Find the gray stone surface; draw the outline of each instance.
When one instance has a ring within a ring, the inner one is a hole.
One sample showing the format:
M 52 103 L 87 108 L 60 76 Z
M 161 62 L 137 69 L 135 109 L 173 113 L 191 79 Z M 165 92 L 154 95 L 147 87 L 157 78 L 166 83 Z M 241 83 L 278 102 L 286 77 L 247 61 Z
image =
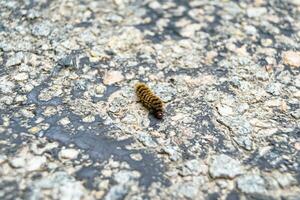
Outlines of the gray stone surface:
M 215 156 L 213 159 L 212 163 L 210 164 L 209 171 L 212 177 L 215 178 L 233 178 L 243 172 L 241 164 L 238 160 L 236 160 L 226 155 L 222 154 L 221 155 Z
M 257 175 L 246 175 L 239 177 L 237 180 L 237 184 L 238 190 L 239 188 L 242 192 L 249 193 L 264 193 L 266 190 L 265 182 L 263 178 Z
M 299 142 L 300 94 L 300 5 L 297 0 L 249 0 L 239 1 L 217 0 L 85 0 L 51 1 L 25 0 L 1 0 L 0 6 L 0 199 L 126 199 L 298 199 L 300 192 L 299 181 L 300 173 Z M 164 120 L 157 120 L 150 111 L 141 105 L 136 96 L 134 86 L 138 81 L 145 82 L 164 102 Z

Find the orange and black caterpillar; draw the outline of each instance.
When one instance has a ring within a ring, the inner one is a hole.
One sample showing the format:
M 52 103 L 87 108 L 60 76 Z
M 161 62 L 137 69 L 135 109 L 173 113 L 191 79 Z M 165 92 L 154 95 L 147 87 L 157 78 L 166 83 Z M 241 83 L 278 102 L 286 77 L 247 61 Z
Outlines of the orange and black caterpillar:
M 147 108 L 152 111 L 155 117 L 159 119 L 162 119 L 163 117 L 163 101 L 153 93 L 152 92 L 146 84 L 142 83 L 137 83 L 135 87 L 136 89 L 136 93 L 138 97 L 140 102 Z

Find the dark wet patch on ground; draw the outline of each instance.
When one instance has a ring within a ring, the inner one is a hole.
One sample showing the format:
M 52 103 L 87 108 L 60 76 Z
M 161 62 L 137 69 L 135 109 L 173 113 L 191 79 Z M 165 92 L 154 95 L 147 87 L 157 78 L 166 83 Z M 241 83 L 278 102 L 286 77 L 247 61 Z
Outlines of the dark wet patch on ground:
M 209 74 L 214 75 L 217 77 L 223 77 L 227 75 L 228 74 L 228 70 L 221 67 L 217 65 L 204 65 L 206 66 L 195 68 L 188 68 L 172 69 L 165 69 L 164 72 L 166 77 L 171 77 L 177 75 L 187 75 L 195 78 L 200 76 L 204 74 Z
M 231 86 L 229 82 L 227 81 L 225 82 L 224 82 L 216 86 L 217 90 L 220 91 L 221 91 L 230 95 L 235 96 L 236 96 L 235 92 L 231 89 Z
M 89 166 L 87 167 L 83 167 L 79 170 L 76 173 L 76 177 L 77 179 L 85 181 L 85 186 L 89 189 L 96 189 L 97 187 L 94 183 L 94 181 L 95 177 L 99 176 L 101 172 L 102 168 L 100 167 Z
M 45 88 L 49 86 L 49 83 L 50 79 L 46 79 L 43 83 L 38 86 L 37 86 L 30 91 L 27 95 L 27 100 L 26 104 L 36 104 L 38 106 L 57 106 L 62 104 L 62 99 L 58 97 L 55 97 L 49 100 L 50 101 L 45 101 L 39 100 L 38 95 L 39 97 L 40 92 Z
M 217 28 L 221 25 L 222 18 L 220 17 L 218 13 L 221 9 L 219 6 L 215 6 L 213 11 L 211 12 L 216 14 L 214 14 L 214 18 L 212 22 L 207 22 L 207 25 L 203 28 L 201 28 L 201 31 L 208 33 L 211 37 L 218 35 L 219 33 Z
M 209 193 L 206 197 L 205 199 L 208 200 L 216 200 L 220 198 L 220 195 L 219 194 L 215 192 L 216 193 Z
M 268 195 L 261 194 L 255 193 L 253 194 L 247 194 L 245 195 L 247 200 L 275 200 L 275 198 Z
M 6 31 L 6 27 L 1 23 L 0 24 L 0 32 L 5 32 Z
M 6 200 L 17 199 L 19 197 L 20 193 L 19 185 L 18 185 L 16 181 L 1 181 L 0 184 L 0 188 L 1 194 L 0 192 L 0 197 L 2 200 Z
M 226 200 L 240 200 L 240 196 L 238 192 L 234 190 L 233 190 L 227 195 Z
M 300 129 L 296 129 L 291 132 L 280 132 L 276 133 L 267 139 L 269 145 L 273 147 L 268 152 L 263 155 L 259 155 L 258 151 L 254 152 L 251 156 L 245 163 L 252 165 L 257 166 L 261 169 L 268 171 L 270 171 L 273 169 L 280 169 L 281 171 L 292 172 L 296 173 L 299 177 L 300 173 L 300 165 L 299 167 L 300 155 L 296 149 L 291 141 L 297 139 L 300 135 Z
M 25 127 L 21 126 L 22 122 L 22 119 L 18 118 L 12 118 L 10 120 L 8 129 L 0 134 L 0 141 L 7 141 L 5 142 L 0 144 L 0 148 L 2 152 L 3 153 L 8 156 L 12 156 L 15 155 L 19 148 L 21 148 L 23 142 L 29 139 L 31 139 L 32 138 L 25 134 L 21 134 L 21 133 L 25 133 L 27 130 Z M 11 110 L 9 111 L 0 111 L 1 115 L 3 115 L 3 116 L 7 114 L 13 115 L 12 113 L 16 112 L 14 111 L 16 110 Z
M 166 39 L 171 38 L 174 40 L 179 40 L 187 38 L 183 36 L 180 33 L 180 28 L 176 26 L 176 22 L 181 21 L 179 20 L 185 19 L 195 23 L 195 19 L 192 18 L 188 15 L 189 7 L 190 9 L 189 2 L 185 1 L 178 0 L 173 2 L 175 2 L 176 3 L 176 7 L 171 7 L 165 10 L 161 9 L 154 9 L 149 6 L 149 4 L 144 5 L 143 7 L 146 8 L 146 14 L 142 17 L 145 18 L 150 18 L 151 20 L 150 22 L 143 24 L 139 24 L 135 26 L 138 29 L 142 31 L 149 30 L 153 31 L 156 34 L 149 36 L 151 35 L 146 35 L 145 38 L 150 40 L 151 42 L 155 43 L 159 43 Z M 158 31 L 157 28 L 157 21 L 163 18 L 165 18 L 169 19 L 168 23 L 167 24 L 163 29 L 163 30 Z M 181 6 L 186 8 L 184 12 L 179 15 L 177 15 L 175 10 L 179 7 L 177 6 Z M 162 1 L 158 1 L 162 6 L 168 2 Z M 165 16 L 166 13 L 173 13 L 169 16 Z
M 294 111 L 300 108 L 300 105 L 297 103 L 288 103 L 288 107 L 289 106 L 291 111 Z
M 175 111 L 176 107 L 181 107 L 183 103 L 185 107 L 193 108 L 194 111 L 201 111 L 200 113 L 192 115 L 194 119 L 192 123 L 183 123 L 184 118 L 178 122 L 177 125 L 183 126 L 190 128 L 195 132 L 198 132 L 190 139 L 188 139 L 190 145 L 181 145 L 180 149 L 183 153 L 186 158 L 192 158 L 194 153 L 188 151 L 195 146 L 201 146 L 201 148 L 197 150 L 197 157 L 202 158 L 206 158 L 210 149 L 213 149 L 218 152 L 224 152 L 233 153 L 226 146 L 224 143 L 225 138 L 222 132 L 218 128 L 213 121 L 214 117 L 213 112 L 212 114 L 212 109 L 202 97 L 198 97 L 195 99 L 184 99 L 177 105 L 172 105 L 168 110 L 168 115 L 165 117 L 171 117 L 171 113 L 176 113 Z M 165 126 L 164 130 L 167 130 L 166 134 L 172 131 L 176 133 L 178 132 L 177 126 L 175 128 L 172 124 Z M 156 120 L 152 120 L 154 128 L 160 128 L 159 124 L 155 124 Z M 196 104 L 193 102 L 197 102 Z M 169 137 L 169 135 L 166 136 Z
M 65 106 L 62 112 L 46 118 L 44 122 L 50 125 L 49 129 L 42 131 L 37 135 L 40 137 L 45 137 L 50 140 L 56 141 L 63 145 L 67 145 L 74 144 L 77 148 L 85 151 L 93 161 L 103 163 L 111 158 L 121 162 L 127 162 L 132 170 L 137 170 L 142 174 L 138 184 L 147 188 L 154 182 L 160 182 L 165 185 L 168 185 L 168 180 L 164 178 L 163 174 L 165 170 L 164 163 L 153 154 L 142 150 L 127 150 L 126 146 L 134 142 L 133 138 L 123 140 L 119 140 L 111 137 L 108 135 L 114 135 L 113 132 L 121 131 L 112 124 L 108 125 L 103 124 L 103 120 L 97 116 L 95 121 L 91 123 L 84 123 L 81 118 L 81 117 L 74 114 Z M 48 87 L 48 83 L 46 82 L 36 87 L 27 95 L 28 99 L 27 104 L 34 104 L 37 106 L 36 115 L 32 120 L 28 120 L 30 126 L 35 126 L 35 119 L 36 119 L 42 116 L 45 106 L 57 106 L 62 104 L 61 99 L 59 98 L 54 98 L 48 101 L 42 101 L 38 99 L 39 94 L 44 88 Z M 22 117 L 14 117 L 11 121 L 10 127 L 13 132 L 19 133 L 28 131 L 22 125 Z M 89 189 L 92 185 L 92 180 L 89 174 L 93 172 L 82 171 L 77 175 L 81 179 L 87 179 L 87 186 Z M 73 124 L 65 127 L 58 123 L 59 120 L 67 116 Z M 135 153 L 140 153 L 144 159 L 140 161 L 133 160 L 129 155 Z M 117 86 L 107 87 L 105 98 L 111 93 L 118 89 Z M 23 141 L 27 141 L 27 138 L 19 139 L 20 135 L 12 140 L 10 144 L 14 143 L 19 144 Z M 46 152 L 57 158 L 58 148 L 52 152 Z M 16 146 L 14 150 L 9 151 L 15 152 L 21 146 Z M 9 150 L 11 148 L 3 147 L 3 149 Z M 8 151 L 5 155 L 10 155 Z M 83 129 L 79 129 L 80 125 Z
M 112 131 L 119 131 L 111 126 L 102 124 L 97 121 L 92 125 L 88 123 L 86 124 L 80 121 L 80 118 L 71 113 L 64 113 L 66 114 L 55 115 L 44 120 L 51 125 L 49 129 L 44 132 L 43 136 L 51 140 L 59 142 L 62 145 L 66 145 L 75 144 L 76 147 L 85 151 L 93 161 L 103 163 L 112 157 L 115 160 L 128 163 L 131 169 L 139 171 L 142 175 L 139 181 L 140 186 L 149 187 L 152 182 L 160 182 L 167 185 L 168 181 L 162 175 L 165 169 L 162 161 L 157 158 L 152 153 L 141 150 L 127 150 L 126 146 L 134 142 L 133 138 L 123 140 L 119 140 L 108 137 L 107 134 Z M 57 121 L 64 116 L 68 116 L 72 122 L 72 126 L 76 129 L 69 129 L 57 124 Z M 90 176 L 83 171 L 77 176 L 82 179 L 87 179 L 87 186 L 89 189 L 92 185 L 92 180 Z M 19 127 L 25 131 L 26 129 L 19 126 L 17 122 L 22 119 L 15 118 L 16 123 L 11 124 L 11 128 L 16 132 L 20 132 L 20 130 L 15 130 Z M 131 159 L 130 154 L 134 153 L 140 153 L 144 159 L 138 161 Z M 45 152 L 51 154 L 54 158 L 57 157 L 58 149 L 53 152 Z M 79 125 L 84 125 L 86 129 L 82 131 L 76 130 Z M 17 150 L 18 146 L 10 153 L 6 151 L 6 155 L 9 155 Z M 11 141 L 11 144 L 18 141 L 16 138 L 15 141 Z M 9 150 L 6 146 L 2 148 Z M 91 129 L 87 128 L 90 125 Z
M 74 25 L 74 27 L 81 27 L 85 28 L 89 27 L 93 25 L 93 23 L 91 22 L 83 21 L 85 22 L 81 22 Z
M 152 112 L 149 112 L 148 117 L 148 118 L 150 122 L 149 127 L 155 129 L 153 130 L 158 130 L 160 126 L 160 122 L 161 123 L 165 120 L 163 119 L 157 119 Z M 165 115 L 168 115 L 168 113 L 164 112 L 164 116 L 165 114 L 164 118 L 169 117 Z
M 45 136 L 50 139 L 57 141 L 65 145 L 74 144 L 78 148 L 86 151 L 94 161 L 100 162 L 102 163 L 112 157 L 115 160 L 126 162 L 130 165 L 131 169 L 139 171 L 142 175 L 139 182 L 143 186 L 148 187 L 151 183 L 155 181 L 159 181 L 163 183 L 167 183 L 162 176 L 164 170 L 163 163 L 159 160 L 153 155 L 142 151 L 134 150 L 127 150 L 126 146 L 132 143 L 134 141 L 132 139 L 120 140 L 113 139 L 104 135 L 110 130 L 102 126 L 92 129 L 83 131 L 77 131 L 72 135 L 62 127 L 54 125 L 52 125 L 50 129 L 46 131 Z M 131 159 L 129 155 L 133 153 L 142 153 L 143 161 L 136 161 Z

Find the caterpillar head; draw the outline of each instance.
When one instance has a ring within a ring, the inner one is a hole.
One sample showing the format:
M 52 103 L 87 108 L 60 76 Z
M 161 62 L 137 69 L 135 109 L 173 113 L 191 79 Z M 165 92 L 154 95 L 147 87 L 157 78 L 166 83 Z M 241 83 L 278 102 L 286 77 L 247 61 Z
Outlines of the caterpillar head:
M 163 117 L 163 112 L 161 111 L 156 111 L 154 114 L 157 119 L 162 119 Z

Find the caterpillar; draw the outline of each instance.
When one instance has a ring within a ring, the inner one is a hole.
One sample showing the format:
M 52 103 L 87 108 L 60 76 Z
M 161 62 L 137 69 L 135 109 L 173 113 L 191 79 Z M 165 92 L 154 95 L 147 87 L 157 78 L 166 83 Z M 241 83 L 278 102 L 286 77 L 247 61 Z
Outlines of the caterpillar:
M 154 116 L 158 119 L 162 119 L 163 117 L 163 102 L 159 97 L 154 94 L 146 84 L 142 83 L 137 83 L 135 87 L 137 96 L 138 96 L 140 102 L 147 108 L 151 111 L 153 112 Z

